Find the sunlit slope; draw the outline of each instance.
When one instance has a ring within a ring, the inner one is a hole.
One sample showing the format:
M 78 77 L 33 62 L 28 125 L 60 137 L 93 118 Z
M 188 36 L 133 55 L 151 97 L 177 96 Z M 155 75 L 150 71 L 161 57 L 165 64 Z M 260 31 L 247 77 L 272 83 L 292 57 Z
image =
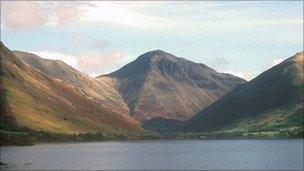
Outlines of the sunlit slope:
M 42 130 L 50 132 L 72 133 L 87 132 L 103 132 L 109 134 L 113 134 L 123 132 L 139 130 L 140 128 L 139 123 L 129 116 L 116 111 L 99 104 L 98 97 L 91 98 L 84 95 L 87 90 L 81 93 L 77 84 L 78 83 L 73 84 L 68 81 L 62 80 L 58 77 L 47 75 L 47 72 L 39 69 L 35 69 L 21 61 L 8 49 L 1 43 L 1 72 L 2 86 L 5 94 L 5 98 L 11 112 L 18 126 L 22 128 L 26 128 L 36 130 Z
M 127 114 L 129 113 L 128 107 L 121 96 L 109 81 L 105 80 L 100 80 L 98 81 L 91 77 L 79 71 L 59 60 L 51 60 L 42 58 L 34 54 L 20 51 L 13 51 L 14 54 L 22 61 L 34 68 L 42 72 L 47 75 L 62 81 L 74 87 L 78 93 L 87 98 L 89 98 L 99 103 L 99 104 L 116 112 Z
M 234 90 L 228 93 L 210 106 L 206 108 L 190 119 L 183 125 L 182 129 L 185 131 L 200 131 L 223 130 L 239 131 L 258 130 L 277 130 L 280 128 L 294 127 L 303 125 L 303 52 L 300 52 L 282 62 L 261 74 L 253 80 Z
M 219 73 L 203 64 L 195 63 L 182 58 L 178 58 L 171 54 L 160 50 L 157 50 L 148 52 L 140 56 L 134 61 L 126 65 L 120 69 L 110 74 L 97 77 L 97 79 L 111 79 L 115 84 L 117 88 L 129 107 L 131 116 L 142 121 L 153 120 L 157 121 L 156 118 L 163 118 L 171 120 L 185 120 L 192 116 L 203 108 L 207 106 L 220 97 L 241 84 L 245 83 L 246 81 L 232 75 Z

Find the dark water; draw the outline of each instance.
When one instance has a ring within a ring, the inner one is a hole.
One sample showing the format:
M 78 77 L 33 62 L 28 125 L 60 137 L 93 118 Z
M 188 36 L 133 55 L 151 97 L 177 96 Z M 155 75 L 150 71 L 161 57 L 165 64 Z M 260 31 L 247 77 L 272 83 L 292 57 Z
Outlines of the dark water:
M 1 162 L 10 164 L 1 168 L 3 169 L 20 170 L 18 169 L 30 170 L 34 169 L 39 170 L 54 170 L 58 169 L 71 170 L 96 170 L 100 169 L 117 170 L 125 169 L 132 170 L 153 169 L 188 170 L 202 169 L 215 170 L 247 169 L 254 170 L 303 170 L 303 139 L 292 139 L 290 140 L 183 140 L 179 141 L 175 140 L 169 140 L 114 142 L 85 143 L 47 144 L 40 144 L 32 146 L 20 147 L 15 146 L 5 147 L 1 147 Z

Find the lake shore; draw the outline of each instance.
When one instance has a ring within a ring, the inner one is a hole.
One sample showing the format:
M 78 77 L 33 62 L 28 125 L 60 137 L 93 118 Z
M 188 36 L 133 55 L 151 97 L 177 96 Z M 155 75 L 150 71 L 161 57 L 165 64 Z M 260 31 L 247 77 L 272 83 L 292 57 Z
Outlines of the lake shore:
M 186 133 L 176 132 L 178 133 L 172 133 L 148 134 L 138 136 L 114 135 L 107 135 L 100 133 L 74 134 L 63 134 L 43 132 L 42 131 L 38 132 L 30 131 L 32 132 L 18 131 L 7 131 L 1 130 L 1 146 L 8 146 L 13 145 L 26 146 L 33 145 L 39 143 L 50 143 L 77 142 L 92 142 L 115 141 L 131 141 L 154 140 L 189 140 L 212 139 L 275 139 L 303 139 L 303 132 L 302 128 L 298 129 L 286 129 L 278 131 L 250 132 L 222 132 L 200 133 L 194 133 L 190 132 Z

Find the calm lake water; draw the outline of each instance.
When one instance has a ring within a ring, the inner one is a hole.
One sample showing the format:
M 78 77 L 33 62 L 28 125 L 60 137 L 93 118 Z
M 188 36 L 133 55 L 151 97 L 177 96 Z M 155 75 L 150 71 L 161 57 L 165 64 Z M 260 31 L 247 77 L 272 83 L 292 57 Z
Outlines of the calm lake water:
M 206 169 L 211 170 L 233 170 L 237 169 L 264 170 L 303 170 L 303 139 L 292 139 L 288 140 L 164 140 L 111 142 L 85 143 L 42 144 L 31 146 L 25 146 L 21 147 L 15 146 L 1 147 L 1 162 L 10 164 L 0 168 L 11 170 L 58 170 L 127 170 L 159 169 L 174 170 L 202 170 Z

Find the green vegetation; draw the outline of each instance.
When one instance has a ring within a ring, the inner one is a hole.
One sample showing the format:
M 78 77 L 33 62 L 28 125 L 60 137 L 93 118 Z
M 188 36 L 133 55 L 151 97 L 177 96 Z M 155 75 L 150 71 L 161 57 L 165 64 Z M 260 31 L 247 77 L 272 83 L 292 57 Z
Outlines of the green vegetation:
M 1 130 L 0 137 L 1 138 L 0 145 L 33 145 L 34 141 L 34 137 L 30 135 L 30 134 L 26 132 L 8 131 Z
M 293 127 L 275 130 L 259 131 L 233 131 L 229 130 L 225 131 L 205 132 L 181 132 L 167 133 L 161 134 L 166 138 L 187 139 L 197 139 L 218 138 L 267 138 L 303 138 L 304 136 L 304 129 L 303 125 L 298 127 Z
M 0 162 L 0 166 L 2 166 L 9 165 L 7 163 Z
M 89 133 L 69 134 L 64 134 L 52 133 L 40 131 L 39 132 L 33 131 L 26 132 L 22 131 L 9 131 L 1 130 L 0 138 L 1 137 L 0 145 L 33 145 L 34 143 L 41 142 L 73 142 L 94 141 L 100 141 L 105 139 L 105 138 L 104 134 L 99 132 L 95 133 Z
M 100 132 L 92 133 L 65 134 L 61 133 L 53 133 L 42 131 L 35 131 L 31 130 L 23 131 L 26 129 L 10 131 L 0 129 L 0 146 L 7 145 L 32 145 L 36 143 L 43 142 L 91 142 L 95 141 L 116 140 L 129 140 L 152 139 L 156 139 L 161 138 L 159 134 L 149 131 L 142 131 L 130 132 L 115 134 L 105 134 Z

